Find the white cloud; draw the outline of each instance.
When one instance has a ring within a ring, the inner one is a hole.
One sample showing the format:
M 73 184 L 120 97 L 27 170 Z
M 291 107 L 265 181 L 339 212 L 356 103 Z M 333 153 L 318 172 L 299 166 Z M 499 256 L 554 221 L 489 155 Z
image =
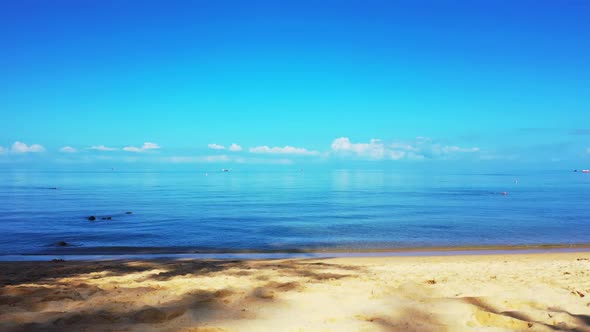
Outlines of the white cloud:
M 44 152 L 45 148 L 42 146 L 38 144 L 34 144 L 29 146 L 27 144 L 20 142 L 16 141 L 12 146 L 11 151 L 14 153 L 33 153 Z
M 91 150 L 104 151 L 114 151 L 118 149 L 116 148 L 108 147 L 103 145 L 99 145 L 97 146 L 92 146 L 89 148 L 87 148 Z
M 142 147 L 144 150 L 153 149 L 159 149 L 161 148 L 158 144 L 149 142 L 145 142 Z
M 433 143 L 430 141 L 428 142 L 419 142 L 417 145 L 417 153 L 421 154 L 427 158 L 451 158 L 451 157 L 466 153 L 475 153 L 480 151 L 480 149 L 476 147 L 467 148 L 456 146 L 450 146 L 444 145 L 437 143 Z
M 175 163 L 213 163 L 226 162 L 230 162 L 233 160 L 229 156 L 225 155 L 213 155 L 209 156 L 175 156 L 164 158 L 163 160 L 168 162 Z
M 318 151 L 310 150 L 303 148 L 291 147 L 293 146 L 278 147 L 260 146 L 258 147 L 251 148 L 248 150 L 252 153 L 265 154 L 279 154 L 302 155 L 317 155 L 321 154 Z
M 290 165 L 294 163 L 292 160 L 284 158 L 254 158 L 234 157 L 226 155 L 211 155 L 209 156 L 178 156 L 168 157 L 160 159 L 161 161 L 173 163 L 224 163 L 247 164 L 261 164 L 284 165 Z
M 158 144 L 147 142 L 146 142 L 140 147 L 128 146 L 123 148 L 124 151 L 131 152 L 137 152 L 139 153 L 144 152 L 150 150 L 160 149 L 160 147 Z
M 390 147 L 393 149 L 407 151 L 416 151 L 417 149 L 416 147 L 409 144 L 407 143 L 395 142 L 390 144 Z
M 74 153 L 78 152 L 78 150 L 70 146 L 65 146 L 60 149 L 60 152 L 65 153 Z
M 242 146 L 241 146 L 237 144 L 233 143 L 229 148 L 229 150 L 234 152 L 238 152 L 243 150 Z
M 382 159 L 386 157 L 388 151 L 382 141 L 378 139 L 371 139 L 369 143 L 352 143 L 349 138 L 345 137 L 341 137 L 334 140 L 331 146 L 332 150 L 337 153 L 346 154 L 352 154 L 361 157 L 372 159 Z M 390 159 L 398 159 L 406 155 L 400 151 L 400 153 L 392 154 Z
M 460 153 L 472 153 L 481 151 L 478 147 L 466 148 L 455 146 L 448 146 L 433 142 L 432 138 L 418 137 L 412 142 L 395 142 L 387 144 L 378 139 L 372 139 L 367 143 L 353 143 L 348 137 L 342 137 L 334 140 L 331 146 L 333 152 L 338 155 L 345 156 L 352 156 L 363 159 L 376 160 L 422 159 L 431 158 L 449 158 Z
M 478 152 L 480 149 L 476 147 L 472 148 L 463 148 L 456 146 L 445 146 L 441 148 L 441 149 L 443 153 L 466 152 L 464 153 Z
M 213 143 L 212 144 L 208 144 L 208 148 L 210 149 L 217 150 L 224 150 L 225 148 L 225 146 Z

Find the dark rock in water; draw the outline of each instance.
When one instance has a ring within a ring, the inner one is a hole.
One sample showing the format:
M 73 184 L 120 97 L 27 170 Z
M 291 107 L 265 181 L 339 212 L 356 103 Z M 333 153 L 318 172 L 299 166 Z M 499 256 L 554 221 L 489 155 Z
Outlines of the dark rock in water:
M 130 211 L 126 211 L 128 212 L 125 212 L 125 214 L 130 215 L 134 213 Z
M 106 216 L 108 217 L 103 217 L 100 219 L 105 220 L 112 220 L 112 217 L 110 216 Z
M 57 246 L 61 246 L 62 247 L 70 245 L 66 242 L 64 241 L 60 241 L 56 243 Z
M 87 219 L 90 221 L 95 221 L 96 219 L 96 217 L 94 216 L 89 216 Z

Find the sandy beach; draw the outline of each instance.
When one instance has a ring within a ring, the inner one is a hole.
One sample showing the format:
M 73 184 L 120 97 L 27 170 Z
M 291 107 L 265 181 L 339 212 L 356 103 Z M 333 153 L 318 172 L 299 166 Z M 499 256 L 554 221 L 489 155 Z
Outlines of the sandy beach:
M 590 331 L 590 252 L 570 253 L 410 257 L 387 257 L 245 261 L 179 260 L 54 262 L 0 262 L 0 330 L 7 331 L 255 331 L 548 331 L 562 330 Z

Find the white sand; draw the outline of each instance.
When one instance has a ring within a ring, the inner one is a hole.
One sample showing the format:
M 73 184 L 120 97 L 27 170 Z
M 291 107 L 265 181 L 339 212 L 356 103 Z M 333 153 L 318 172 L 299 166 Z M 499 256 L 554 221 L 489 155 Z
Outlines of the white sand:
M 216 261 L 158 261 L 27 263 L 0 263 L 0 330 L 5 331 L 324 331 L 542 331 L 566 330 L 590 331 L 590 253 L 473 256 L 347 258 L 312 260 L 253 261 L 238 262 Z

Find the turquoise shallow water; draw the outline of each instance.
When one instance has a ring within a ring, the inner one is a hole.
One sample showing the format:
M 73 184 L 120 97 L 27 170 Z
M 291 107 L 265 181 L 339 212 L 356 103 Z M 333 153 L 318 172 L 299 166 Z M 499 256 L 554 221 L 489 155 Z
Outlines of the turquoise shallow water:
M 524 172 L 488 174 L 441 173 L 377 170 L 295 170 L 277 172 L 234 171 L 226 173 L 218 171 L 208 172 L 95 172 L 0 171 L 0 254 L 85 253 L 172 252 L 251 250 L 262 251 L 407 248 L 414 247 L 562 244 L 590 243 L 590 175 L 568 171 Z M 57 246 L 58 241 L 67 241 L 67 247 Z M 93 222 L 86 219 L 91 214 L 98 218 Z M 110 215 L 113 220 L 100 220 Z

